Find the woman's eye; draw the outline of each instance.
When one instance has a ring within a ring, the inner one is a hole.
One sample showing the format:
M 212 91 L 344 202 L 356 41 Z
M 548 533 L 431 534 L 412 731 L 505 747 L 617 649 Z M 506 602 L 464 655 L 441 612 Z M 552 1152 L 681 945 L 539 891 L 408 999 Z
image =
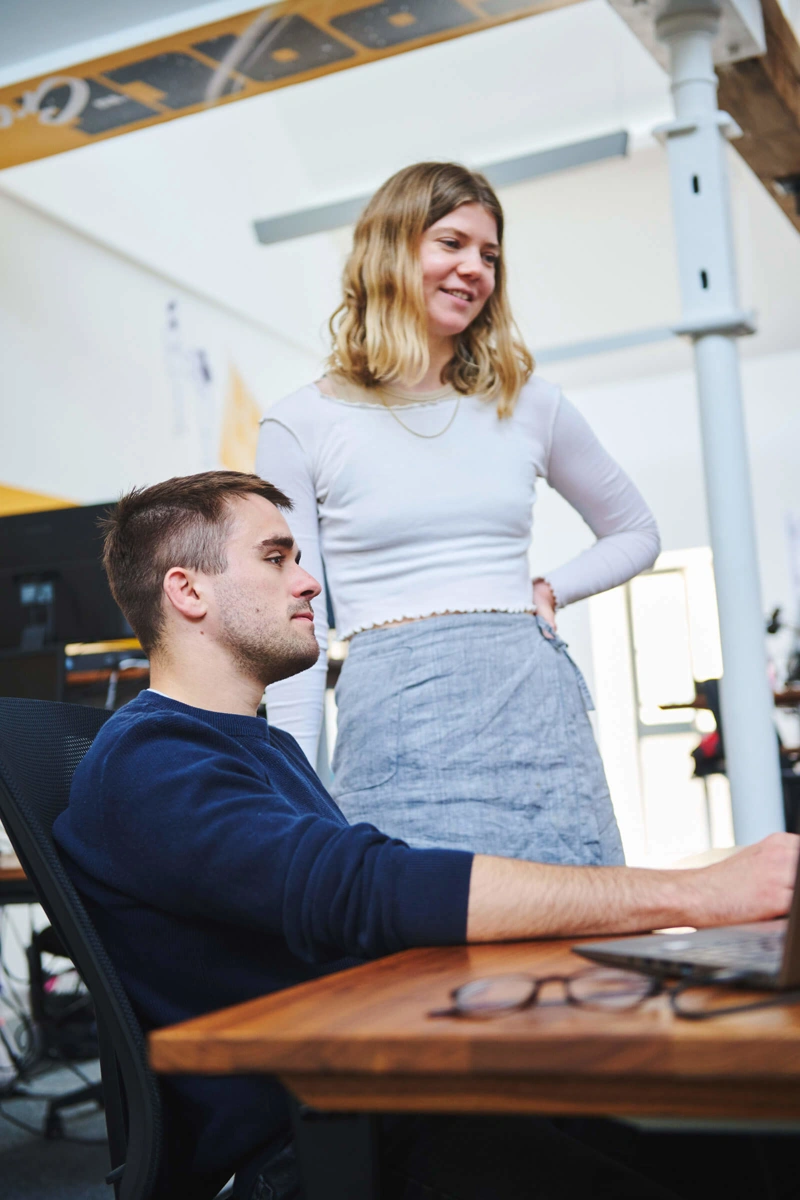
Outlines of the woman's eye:
M 458 249 L 460 244 L 457 240 L 450 238 L 444 238 L 440 240 L 442 245 L 443 244 L 449 248 L 454 249 Z
M 496 267 L 498 261 L 498 257 L 493 254 L 485 254 L 484 259 L 491 267 Z

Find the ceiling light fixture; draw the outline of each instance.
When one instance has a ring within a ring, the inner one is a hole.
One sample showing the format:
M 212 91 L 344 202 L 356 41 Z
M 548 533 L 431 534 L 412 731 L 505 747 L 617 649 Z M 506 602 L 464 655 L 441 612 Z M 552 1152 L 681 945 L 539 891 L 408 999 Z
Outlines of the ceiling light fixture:
M 479 168 L 494 187 L 506 187 L 532 179 L 611 158 L 626 156 L 629 136 L 625 130 L 613 133 L 497 162 Z M 369 199 L 369 195 L 360 195 L 352 198 L 316 207 L 304 209 L 253 222 L 258 242 L 267 245 L 328 231 L 352 224 L 356 221 Z

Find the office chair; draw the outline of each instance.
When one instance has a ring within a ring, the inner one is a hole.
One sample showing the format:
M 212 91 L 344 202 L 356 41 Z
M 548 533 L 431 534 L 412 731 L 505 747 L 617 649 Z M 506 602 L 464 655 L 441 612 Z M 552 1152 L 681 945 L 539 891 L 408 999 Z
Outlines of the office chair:
M 43 962 L 43 955 L 53 955 L 68 959 L 69 955 L 52 926 L 48 925 L 43 929 L 32 933 L 26 956 L 28 964 L 30 1013 L 39 1037 L 39 1052 L 46 1058 L 71 1062 L 96 1059 L 98 1050 L 96 1022 L 92 1000 L 86 993 L 55 994 L 48 991 L 48 975 Z M 102 1107 L 104 1103 L 102 1081 L 97 1081 L 48 1099 L 43 1122 L 44 1137 L 56 1139 L 65 1135 L 62 1113 L 71 1107 L 92 1102 Z
M 162 1114 L 158 1084 L 148 1065 L 143 1033 L 116 973 L 58 856 L 52 834 L 53 821 L 67 806 L 73 773 L 110 713 L 104 710 L 45 701 L 0 698 L 0 819 L 49 920 L 91 993 L 96 1011 L 104 1102 L 112 1169 L 106 1181 L 114 1187 L 115 1200 L 154 1200 L 159 1194 L 159 1171 L 162 1159 Z

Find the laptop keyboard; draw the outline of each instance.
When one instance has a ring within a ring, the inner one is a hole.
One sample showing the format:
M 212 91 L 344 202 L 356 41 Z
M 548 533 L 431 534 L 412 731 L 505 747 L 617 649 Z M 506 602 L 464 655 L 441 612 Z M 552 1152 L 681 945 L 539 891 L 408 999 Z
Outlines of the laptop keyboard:
M 665 952 L 663 957 L 708 967 L 719 967 L 729 970 L 757 970 L 762 973 L 777 973 L 781 965 L 784 945 L 784 934 L 781 930 L 757 937 L 748 938 L 739 942 L 722 934 L 716 942 L 706 934 L 705 944 L 701 946 L 692 945 L 681 952 Z M 657 957 L 662 957 L 660 952 Z

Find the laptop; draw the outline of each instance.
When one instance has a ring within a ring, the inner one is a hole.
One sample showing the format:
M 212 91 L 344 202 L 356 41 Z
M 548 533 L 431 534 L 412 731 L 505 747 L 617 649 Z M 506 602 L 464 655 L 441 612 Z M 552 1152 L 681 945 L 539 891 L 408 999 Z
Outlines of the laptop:
M 784 919 L 686 932 L 667 932 L 580 944 L 573 947 L 574 952 L 595 962 L 662 978 L 675 977 L 696 979 L 700 982 L 719 982 L 766 989 L 800 988 L 800 871 L 799 867 L 789 917 Z

